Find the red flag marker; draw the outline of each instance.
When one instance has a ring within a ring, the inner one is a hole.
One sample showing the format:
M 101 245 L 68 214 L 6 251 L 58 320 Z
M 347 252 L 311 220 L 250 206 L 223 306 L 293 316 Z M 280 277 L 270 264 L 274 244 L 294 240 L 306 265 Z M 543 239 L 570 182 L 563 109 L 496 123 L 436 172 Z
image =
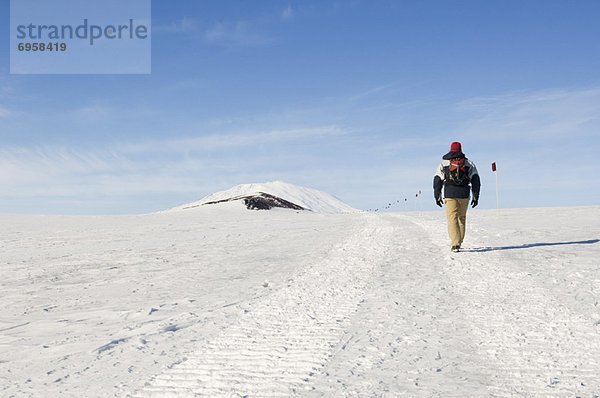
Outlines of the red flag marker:
M 495 172 L 496 170 L 496 164 L 494 161 L 492 164 L 492 171 Z

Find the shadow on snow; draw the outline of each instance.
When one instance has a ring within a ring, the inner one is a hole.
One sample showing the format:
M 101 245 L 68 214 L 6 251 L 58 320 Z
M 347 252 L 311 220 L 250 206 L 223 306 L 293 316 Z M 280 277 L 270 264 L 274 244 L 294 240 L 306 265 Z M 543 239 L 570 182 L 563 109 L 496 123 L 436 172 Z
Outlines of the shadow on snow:
M 505 250 L 522 249 L 537 247 L 554 246 L 571 245 L 594 244 L 600 242 L 600 239 L 594 239 L 590 240 L 565 242 L 539 243 L 534 243 L 519 245 L 512 246 L 492 247 L 483 247 L 481 248 L 465 249 L 461 251 L 468 252 L 484 252 Z

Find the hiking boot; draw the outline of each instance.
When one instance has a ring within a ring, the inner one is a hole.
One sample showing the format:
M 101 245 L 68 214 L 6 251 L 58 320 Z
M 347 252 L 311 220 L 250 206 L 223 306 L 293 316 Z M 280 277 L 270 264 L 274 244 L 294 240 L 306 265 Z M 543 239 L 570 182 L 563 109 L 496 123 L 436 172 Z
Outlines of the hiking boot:
M 456 252 L 455 253 L 460 251 L 460 246 L 458 245 L 454 246 L 452 246 L 451 249 L 452 252 Z

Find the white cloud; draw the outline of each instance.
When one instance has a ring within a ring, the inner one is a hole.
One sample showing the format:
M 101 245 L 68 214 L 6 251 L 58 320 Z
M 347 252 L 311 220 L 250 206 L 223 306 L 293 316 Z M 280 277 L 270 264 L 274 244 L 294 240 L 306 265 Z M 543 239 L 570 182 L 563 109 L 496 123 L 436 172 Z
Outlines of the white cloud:
M 124 146 L 120 149 L 126 153 L 160 153 L 164 154 L 171 153 L 185 153 L 191 151 L 209 152 L 254 146 L 259 145 L 297 141 L 327 137 L 345 135 L 345 130 L 336 126 L 322 126 L 317 127 L 260 131 L 235 132 L 219 134 L 212 134 L 193 137 L 164 140 L 148 141 Z
M 26 148 L 8 148 L 0 150 L 0 184 L 3 188 L 1 197 L 26 198 L 55 196 L 74 198 L 117 195 L 125 196 L 199 192 L 201 185 L 225 176 L 230 180 L 239 180 L 250 175 L 262 176 L 272 174 L 275 178 L 280 171 L 264 166 L 276 163 L 286 166 L 286 160 L 301 163 L 296 154 L 282 153 L 274 155 L 270 153 L 256 153 L 255 148 L 280 143 L 304 142 L 344 134 L 342 130 L 334 126 L 302 128 L 261 132 L 237 133 L 144 142 L 133 145 L 116 145 L 107 149 L 74 149 L 58 147 Z M 245 152 L 232 153 L 231 148 L 243 148 Z
M 4 107 L 0 105 L 0 119 L 8 118 L 9 117 L 13 114 L 11 111 Z
M 528 198 L 518 198 L 526 204 L 543 205 L 547 195 L 570 204 L 570 195 L 597 197 L 597 192 L 582 184 L 568 192 L 556 194 L 554 186 L 540 186 L 540 180 L 570 181 L 574 178 L 593 180 L 593 157 L 598 150 L 597 132 L 600 127 L 600 89 L 529 91 L 469 99 L 457 103 L 446 99 L 401 102 L 405 99 L 395 82 L 374 87 L 355 96 L 359 103 L 345 96 L 322 99 L 304 107 L 280 110 L 243 119 L 232 115 L 233 120 L 215 120 L 213 124 L 195 119 L 181 121 L 181 126 L 171 126 L 180 136 L 171 138 L 114 143 L 103 149 L 68 149 L 55 147 L 0 149 L 0 198 L 21 198 L 31 201 L 44 197 L 64 198 L 82 200 L 91 196 L 104 197 L 113 195 L 129 198 L 139 195 L 146 197 L 150 207 L 160 195 L 170 195 L 176 206 L 180 197 L 195 197 L 239 183 L 277 179 L 289 179 L 301 185 L 320 186 L 323 190 L 332 185 L 356 206 L 370 207 L 372 202 L 390 196 L 389 200 L 418 188 L 426 190 L 430 183 L 432 169 L 451 141 L 458 139 L 480 167 L 480 171 L 489 174 L 489 163 L 498 160 L 506 187 L 511 180 L 533 187 Z M 120 122 L 120 109 L 91 104 L 71 110 L 69 115 L 78 120 L 108 117 Z M 577 170 L 567 166 L 547 172 L 545 160 L 558 154 L 565 153 L 585 165 Z M 493 197 L 492 184 L 486 179 L 484 197 Z M 313 126 L 290 128 L 260 128 L 260 126 L 305 126 L 308 119 Z M 91 198 L 89 208 L 91 213 L 103 199 Z M 362 196 L 360 185 L 369 186 L 369 195 Z
M 466 115 L 464 123 L 460 128 L 468 136 L 486 135 L 490 137 L 515 138 L 522 140 L 554 139 L 559 138 L 595 134 L 600 126 L 600 88 L 576 90 L 550 90 L 535 92 L 519 92 L 487 97 L 478 97 L 458 103 L 457 110 Z
M 357 101 L 370 98 L 368 97 L 374 97 L 378 96 L 383 93 L 393 92 L 397 91 L 406 85 L 404 82 L 400 81 L 393 82 L 375 86 L 368 89 L 360 93 L 350 96 L 348 100 L 351 101 Z
M 294 13 L 294 11 L 291 4 L 287 4 L 289 5 L 282 11 L 281 15 L 282 19 L 289 19 L 293 17 Z
M 197 22 L 193 19 L 187 17 L 183 17 L 182 19 L 178 20 L 166 25 L 157 25 L 152 27 L 153 33 L 163 33 L 161 32 L 170 33 L 188 33 L 193 32 L 197 30 L 199 26 Z
M 232 22 L 219 22 L 206 29 L 204 33 L 204 38 L 208 43 L 246 46 L 261 45 L 267 44 L 273 41 L 272 39 L 263 34 L 258 32 L 254 23 L 247 21 L 234 21 Z
M 24 149 L 14 148 L 0 151 L 0 183 L 3 187 L 2 196 L 15 198 L 49 197 L 54 196 L 77 198 L 84 196 L 134 195 L 138 194 L 168 192 L 190 192 L 189 175 L 179 175 L 170 169 L 168 164 L 161 164 L 151 159 L 133 160 L 121 153 L 103 150 L 75 150 L 53 147 L 34 149 Z M 196 167 L 188 170 L 195 171 Z M 165 165 L 170 170 L 165 170 Z
M 199 21 L 186 17 L 165 25 L 153 25 L 153 33 L 182 34 L 194 34 L 198 38 L 209 44 L 218 45 L 232 45 L 245 46 L 264 45 L 273 42 L 273 38 L 260 31 L 258 27 L 264 22 L 262 19 L 254 20 L 246 20 L 220 21 L 212 24 L 200 23 Z M 293 10 L 290 4 L 288 7 L 281 12 L 281 19 L 290 19 L 293 15 Z
M 167 91 L 171 92 L 174 91 L 201 90 L 211 83 L 210 82 L 209 78 L 192 77 L 193 78 L 187 78 L 176 81 L 171 83 L 163 89 Z
M 111 118 L 116 114 L 115 110 L 101 105 L 88 105 L 74 110 L 73 115 L 76 119 L 88 122 L 92 122 L 96 121 L 105 120 Z

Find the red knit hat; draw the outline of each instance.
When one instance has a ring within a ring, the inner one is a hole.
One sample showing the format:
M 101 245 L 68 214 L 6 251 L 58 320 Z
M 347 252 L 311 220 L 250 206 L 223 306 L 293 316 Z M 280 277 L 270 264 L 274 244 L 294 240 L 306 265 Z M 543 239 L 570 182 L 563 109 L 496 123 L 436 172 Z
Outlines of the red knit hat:
M 452 142 L 450 148 L 450 152 L 462 152 L 462 147 L 460 142 Z

